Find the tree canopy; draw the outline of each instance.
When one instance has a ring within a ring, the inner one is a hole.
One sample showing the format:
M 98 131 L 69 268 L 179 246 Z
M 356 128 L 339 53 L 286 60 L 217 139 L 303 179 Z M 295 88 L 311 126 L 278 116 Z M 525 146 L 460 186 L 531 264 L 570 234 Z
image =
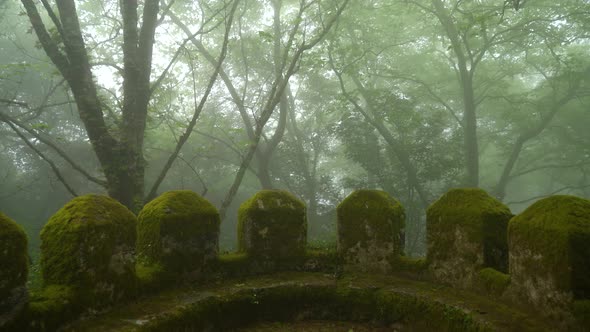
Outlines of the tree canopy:
M 165 0 L 125 1 L 0 1 L 0 176 L 0 210 L 24 220 L 30 232 L 36 232 L 50 214 L 70 198 L 90 192 L 104 192 L 135 211 L 167 189 L 193 189 L 216 204 L 227 221 L 222 224 L 222 245 L 232 245 L 238 204 L 259 189 L 287 189 L 307 203 L 311 239 L 325 239 L 334 226 L 334 206 L 355 188 L 383 189 L 401 201 L 407 210 L 407 244 L 411 253 L 424 253 L 424 209 L 450 187 L 481 187 L 518 212 L 539 198 L 561 192 L 590 198 L 590 5 L 589 1 L 459 0 L 262 0 Z

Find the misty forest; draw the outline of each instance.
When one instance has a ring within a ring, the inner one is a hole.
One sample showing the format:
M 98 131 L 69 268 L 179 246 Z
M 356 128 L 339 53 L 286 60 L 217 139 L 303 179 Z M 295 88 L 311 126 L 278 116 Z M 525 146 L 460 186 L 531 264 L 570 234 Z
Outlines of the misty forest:
M 200 213 L 218 221 L 211 246 L 220 256 L 224 278 L 243 277 L 237 270 L 282 271 L 288 256 L 271 244 L 259 250 L 274 251 L 282 264 L 242 263 L 238 254 L 259 252 L 254 241 L 263 241 L 272 225 L 256 230 L 262 240 L 246 237 L 261 216 L 286 224 L 300 211 L 305 224 L 280 228 L 286 238 L 276 237 L 286 248 L 296 233 L 307 249 L 318 251 L 313 271 L 345 262 L 343 269 L 329 267 L 330 275 L 347 279 L 348 263 L 379 275 L 383 266 L 365 263 L 381 257 L 374 243 L 389 249 L 387 271 L 403 270 L 418 277 L 399 280 L 438 282 L 466 291 L 465 299 L 483 294 L 494 303 L 510 303 L 525 310 L 529 301 L 543 313 L 501 326 L 490 317 L 491 331 L 521 324 L 516 330 L 535 330 L 535 324 L 549 318 L 557 329 L 590 324 L 590 49 L 590 2 L 586 0 L 127 0 L 96 1 L 80 0 L 0 0 L 0 211 L 26 232 L 26 293 L 43 292 L 52 284 L 64 285 L 65 272 L 54 272 L 53 264 L 76 267 L 51 260 L 71 255 L 63 238 L 53 247 L 48 238 L 59 235 L 57 211 L 70 211 L 70 220 L 78 219 L 70 202 L 93 201 L 104 216 L 116 210 L 141 224 L 143 220 L 165 220 L 157 213 L 172 214 L 179 204 Z M 334 295 L 326 291 L 320 300 L 335 307 L 343 301 L 361 315 L 347 326 L 330 323 L 333 331 L 379 331 L 366 322 L 387 321 L 387 331 L 406 330 L 405 322 L 415 321 L 410 310 L 397 318 L 363 317 L 363 294 Z M 153 234 L 132 225 L 133 244 L 137 235 L 137 262 L 148 256 L 139 272 L 149 274 L 133 294 L 146 294 L 176 281 L 148 268 L 166 266 L 141 237 Z M 448 330 L 482 330 L 479 317 L 461 317 L 430 304 L 424 310 Z M 26 319 L 0 305 L 0 330 L 3 311 L 18 324 L 44 319 L 48 331 L 78 315 L 61 307 L 46 309 L 56 321 L 29 313 Z M 184 327 L 164 318 L 150 321 L 148 330 L 207 330 L 206 325 Z M 347 251 L 347 229 L 378 241 Z M 208 318 L 214 331 L 247 325 Z M 78 302 L 91 309 L 120 301 L 114 286 L 108 302 Z M 265 203 L 286 213 L 273 219 L 263 212 Z M 321 289 L 324 282 L 305 275 L 302 282 Z M 537 264 L 530 282 L 517 275 Z M 309 317 L 337 322 L 347 320 L 341 315 Z M 196 246 L 206 251 L 210 238 L 198 238 Z M 283 330 L 277 325 L 259 326 L 255 331 Z M 459 257 L 467 250 L 472 254 L 455 261 L 440 252 Z M 94 329 L 102 325 L 81 325 L 73 330 Z M 76 210 L 89 216 L 93 206 Z M 471 277 L 470 257 L 477 261 Z M 170 204 L 160 213 L 156 204 Z M 282 321 L 286 315 L 269 310 Z M 530 255 L 536 262 L 523 263 Z

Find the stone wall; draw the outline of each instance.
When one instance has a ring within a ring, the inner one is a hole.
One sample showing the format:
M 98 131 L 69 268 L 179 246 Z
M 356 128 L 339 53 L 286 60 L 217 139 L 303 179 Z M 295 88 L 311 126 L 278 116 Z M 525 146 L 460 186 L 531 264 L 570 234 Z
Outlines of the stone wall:
M 361 190 L 351 193 L 337 208 L 338 244 L 336 252 L 311 250 L 306 247 L 307 222 L 305 204 L 286 191 L 261 191 L 242 204 L 239 213 L 239 252 L 220 256 L 218 252 L 219 216 L 215 206 L 191 191 L 168 191 L 145 206 L 137 218 L 122 205 L 105 196 L 88 195 L 75 198 L 52 216 L 41 232 L 41 266 L 44 288 L 28 297 L 26 286 L 28 260 L 25 234 L 15 222 L 0 213 L 0 329 L 37 330 L 53 330 L 84 312 L 96 310 L 183 282 L 203 282 L 207 280 L 288 270 L 315 271 L 337 275 L 343 271 L 395 274 L 482 293 L 507 303 L 530 306 L 547 316 L 569 322 L 577 320 L 585 324 L 590 320 L 590 201 L 570 196 L 555 196 L 539 201 L 515 217 L 507 207 L 480 189 L 462 188 L 449 191 L 430 206 L 427 212 L 427 259 L 410 259 L 403 254 L 405 220 L 404 209 L 398 201 L 383 191 Z

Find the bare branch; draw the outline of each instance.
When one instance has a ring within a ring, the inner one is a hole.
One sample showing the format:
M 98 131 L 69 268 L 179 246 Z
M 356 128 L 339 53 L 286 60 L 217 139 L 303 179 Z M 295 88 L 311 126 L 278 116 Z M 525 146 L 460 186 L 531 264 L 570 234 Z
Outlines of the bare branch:
M 8 121 L 4 121 L 25 143 L 28 147 L 32 149 L 38 156 L 48 163 L 51 168 L 59 180 L 61 182 L 71 195 L 75 197 L 78 196 L 74 190 L 67 182 L 64 177 L 61 173 L 59 169 L 51 159 L 50 159 L 32 144 L 26 136 L 21 132 L 18 129 L 12 122 Z
M 155 197 L 159 186 L 164 179 L 172 164 L 179 154 L 182 147 L 189 138 L 196 124 L 196 122 L 201 113 L 220 71 L 223 62 L 227 53 L 228 42 L 234 15 L 240 0 L 234 0 L 233 4 L 227 18 L 225 33 L 221 52 L 214 72 L 209 81 L 206 89 L 198 105 L 195 102 L 195 109 L 192 117 L 183 135 L 181 135 L 173 153 L 168 159 L 146 198 L 146 202 Z M 196 99 L 196 88 L 195 86 L 194 96 Z
M 0 121 L 7 123 L 14 130 L 15 125 L 21 128 L 27 132 L 41 142 L 46 145 L 50 147 L 61 157 L 77 171 L 89 180 L 105 188 L 107 184 L 105 180 L 99 179 L 91 175 L 87 172 L 70 157 L 69 157 L 65 151 L 55 144 L 48 139 L 39 134 L 34 130 L 23 123 L 13 118 L 6 114 L 0 113 Z M 26 140 L 20 133 L 17 128 L 15 131 L 23 140 Z

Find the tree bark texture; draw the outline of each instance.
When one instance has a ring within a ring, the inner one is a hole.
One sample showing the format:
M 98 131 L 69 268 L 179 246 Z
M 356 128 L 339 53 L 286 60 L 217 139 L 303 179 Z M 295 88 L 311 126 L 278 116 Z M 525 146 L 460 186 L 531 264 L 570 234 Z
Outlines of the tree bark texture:
M 138 27 L 137 1 L 121 1 L 121 9 L 124 37 L 123 48 L 124 58 L 122 123 L 115 131 L 109 129 L 105 123 L 102 104 L 97 93 L 97 86 L 93 79 L 87 48 L 83 38 L 75 2 L 74 0 L 56 0 L 58 15 L 54 14 L 50 6 L 44 7 L 59 32 L 64 45 L 63 52 L 50 36 L 33 0 L 21 0 L 30 21 L 43 49 L 68 83 L 75 100 L 79 115 L 84 125 L 94 151 L 98 158 L 106 179 L 106 189 L 109 195 L 137 213 L 143 204 L 145 163 L 143 156 L 143 144 L 147 113 L 147 108 L 150 98 L 150 81 L 152 54 L 159 4 L 159 0 L 145 0 L 142 21 L 142 26 Z

